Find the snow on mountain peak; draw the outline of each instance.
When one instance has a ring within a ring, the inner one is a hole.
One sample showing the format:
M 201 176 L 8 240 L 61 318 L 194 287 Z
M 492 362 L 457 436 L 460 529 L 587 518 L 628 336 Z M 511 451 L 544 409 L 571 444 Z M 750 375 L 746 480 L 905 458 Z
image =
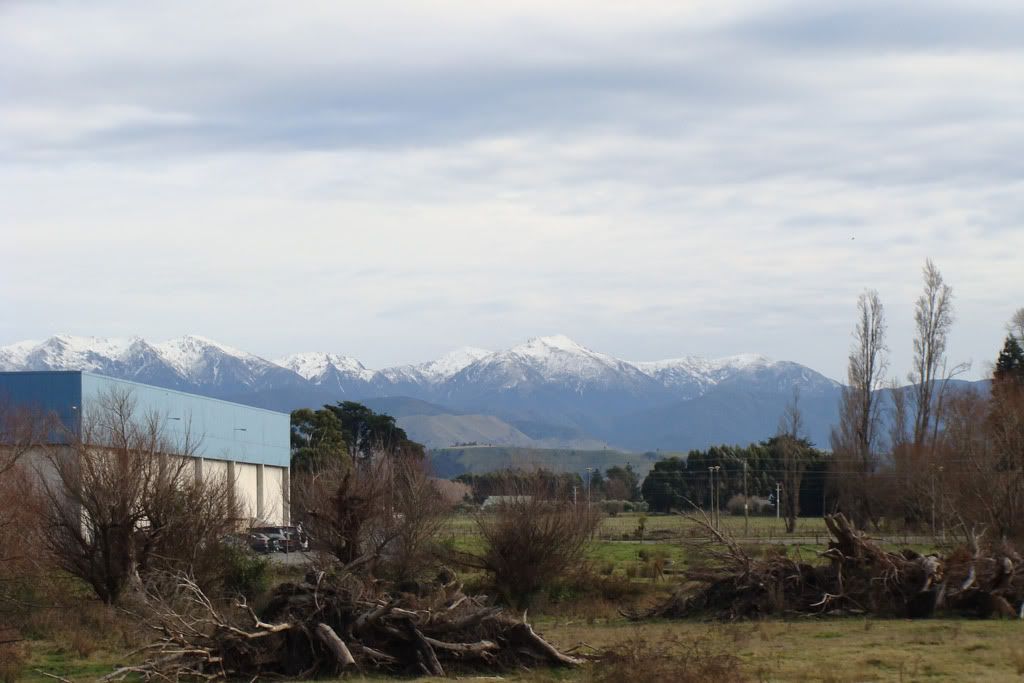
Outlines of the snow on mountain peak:
M 119 359 L 138 338 L 118 338 L 83 336 L 64 334 L 58 334 L 38 344 L 24 354 L 23 363 L 31 369 L 60 369 L 71 368 L 89 371 L 101 369 L 107 361 Z
M 752 368 L 771 366 L 774 362 L 772 359 L 764 355 L 753 353 L 744 353 L 712 360 L 711 364 L 719 368 L 725 368 L 739 370 L 744 370 Z
M 258 360 L 256 356 L 198 335 L 185 335 L 185 336 L 154 345 L 159 355 L 172 367 L 177 371 L 186 376 L 192 375 L 197 366 L 203 363 L 211 349 L 215 350 L 242 360 L 250 362 Z
M 556 335 L 531 338 L 524 343 L 507 350 L 495 353 L 481 360 L 480 364 L 493 368 L 501 374 L 503 386 L 510 387 L 531 381 L 530 377 L 539 378 L 543 381 L 553 381 L 568 382 L 579 387 L 595 382 L 606 384 L 613 381 L 616 375 L 640 375 L 638 371 L 629 364 L 608 355 L 590 350 L 564 335 Z
M 39 342 L 34 340 L 24 340 L 0 348 L 0 371 L 11 370 L 17 369 L 25 364 L 27 356 L 33 349 L 39 345 Z
M 70 354 L 83 354 L 92 353 L 109 357 L 115 357 L 123 353 L 138 337 L 123 338 L 119 337 L 106 337 L 80 336 L 65 334 L 59 334 L 52 337 L 42 344 L 54 348 L 59 348 Z
M 333 368 L 343 375 L 355 376 L 367 381 L 373 376 L 373 371 L 368 369 L 357 359 L 339 354 L 323 352 L 308 352 L 295 354 L 273 361 L 278 365 L 294 371 L 305 379 L 313 381 L 322 378 L 329 369 Z
M 551 350 L 575 353 L 594 353 L 585 347 L 563 334 L 556 334 L 554 335 L 530 338 L 525 344 L 516 347 L 512 350 L 527 353 L 545 350 Z
M 473 363 L 491 355 L 491 351 L 475 347 L 466 346 L 454 350 L 436 360 L 420 364 L 416 367 L 424 376 L 433 381 L 442 381 L 452 376 Z
M 121 338 L 91 337 L 60 334 L 40 342 L 24 341 L 0 347 L 0 370 L 86 370 L 146 381 L 169 382 L 174 386 L 255 386 L 257 381 L 284 382 L 290 381 L 275 371 L 288 369 L 314 385 L 344 391 L 406 392 L 436 391 L 453 379 L 461 386 L 474 383 L 508 388 L 549 383 L 572 387 L 581 393 L 595 387 L 631 386 L 630 391 L 652 391 L 657 386 L 688 398 L 703 394 L 714 386 L 732 379 L 823 384 L 817 373 L 792 363 L 778 362 L 760 354 L 747 353 L 714 359 L 692 356 L 648 362 L 630 362 L 587 348 L 563 334 L 535 337 L 509 349 L 496 352 L 465 346 L 429 362 L 371 370 L 354 358 L 340 354 L 319 352 L 293 354 L 272 362 L 202 336 L 189 335 L 152 345 L 139 337 Z

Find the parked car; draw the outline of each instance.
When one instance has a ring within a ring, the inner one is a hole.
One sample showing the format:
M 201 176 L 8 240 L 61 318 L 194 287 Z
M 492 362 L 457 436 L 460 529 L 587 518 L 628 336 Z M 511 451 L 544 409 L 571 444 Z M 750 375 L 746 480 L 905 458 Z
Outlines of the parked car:
M 277 544 L 276 552 L 295 552 L 309 549 L 309 540 L 299 528 L 290 526 L 280 526 L 278 527 L 258 527 L 251 530 L 255 533 L 266 535 Z
M 270 535 L 253 530 L 249 533 L 247 538 L 249 546 L 254 552 L 263 553 L 279 552 L 281 549 L 278 540 Z

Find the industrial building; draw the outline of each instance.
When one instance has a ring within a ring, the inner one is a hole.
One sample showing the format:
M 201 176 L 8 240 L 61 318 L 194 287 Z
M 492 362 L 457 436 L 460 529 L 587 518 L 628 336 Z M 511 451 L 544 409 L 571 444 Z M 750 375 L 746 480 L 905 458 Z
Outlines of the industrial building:
M 193 460 L 195 476 L 223 478 L 233 483 L 236 501 L 242 517 L 261 524 L 276 525 L 289 523 L 290 417 L 286 414 L 163 388 L 77 371 L 32 371 L 28 372 L 0 372 L 0 401 L 52 416 L 73 433 L 80 428 L 82 415 L 88 415 L 102 397 L 117 392 L 128 393 L 135 404 L 137 415 L 158 415 L 170 442 L 188 439 L 199 442 Z M 49 446 L 60 447 L 62 436 L 55 430 Z

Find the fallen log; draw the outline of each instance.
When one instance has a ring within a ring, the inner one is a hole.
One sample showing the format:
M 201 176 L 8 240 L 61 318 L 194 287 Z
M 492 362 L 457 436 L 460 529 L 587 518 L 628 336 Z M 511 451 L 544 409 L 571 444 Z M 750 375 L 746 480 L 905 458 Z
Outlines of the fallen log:
M 315 631 L 317 636 L 332 654 L 337 664 L 341 669 L 356 664 L 355 660 L 347 646 L 329 625 L 323 623 L 319 623 Z
M 562 653 L 533 630 L 529 624 L 499 608 L 488 606 L 484 600 L 463 595 L 454 582 L 438 587 L 438 595 L 373 593 L 371 585 L 354 591 L 349 577 L 338 583 L 318 574 L 313 582 L 283 584 L 276 589 L 263 613 L 258 615 L 242 601 L 229 607 L 216 607 L 187 576 L 178 576 L 146 594 L 146 620 L 159 639 L 148 648 L 146 662 L 119 670 L 106 678 L 112 681 L 132 676 L 148 680 L 178 680 L 189 678 L 215 681 L 235 679 L 256 680 L 263 677 L 309 678 L 356 671 L 404 675 L 422 673 L 434 676 L 539 666 L 569 667 L 581 665 L 584 660 Z
M 684 586 L 667 600 L 651 609 L 624 613 L 632 619 L 704 616 L 729 620 L 771 615 L 802 614 L 865 614 L 912 618 L 928 618 L 940 611 L 983 617 L 1024 615 L 1024 573 L 1020 556 L 1008 545 L 981 550 L 975 537 L 970 548 L 957 550 L 946 556 L 922 555 L 911 550 L 891 553 L 853 526 L 842 514 L 824 517 L 831 539 L 827 550 L 819 554 L 824 563 L 814 564 L 802 563 L 781 551 L 754 558 L 721 532 L 714 530 L 712 536 L 720 543 L 705 552 L 711 564 L 686 571 Z M 706 520 L 692 519 L 698 524 L 707 524 Z

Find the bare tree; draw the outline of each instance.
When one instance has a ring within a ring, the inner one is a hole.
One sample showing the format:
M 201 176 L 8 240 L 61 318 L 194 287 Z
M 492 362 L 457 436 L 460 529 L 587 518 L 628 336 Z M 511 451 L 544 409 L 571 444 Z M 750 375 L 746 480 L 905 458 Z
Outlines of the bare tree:
M 839 506 L 848 512 L 855 524 L 862 527 L 874 519 L 868 481 L 877 466 L 880 415 L 879 392 L 883 385 L 888 364 L 885 338 L 886 326 L 883 306 L 877 291 L 869 290 L 860 295 L 857 302 L 858 318 L 852 334 L 854 340 L 849 356 L 846 386 L 841 394 L 838 427 L 834 428 L 831 436 Z
M 896 452 L 909 446 L 909 438 L 908 427 L 909 423 L 908 390 L 900 385 L 895 378 L 890 381 L 888 389 L 890 399 L 892 403 L 889 430 L 889 447 L 895 457 Z
M 933 430 L 932 423 L 936 407 L 934 403 L 937 383 L 941 380 L 946 362 L 946 348 L 949 331 L 954 321 L 952 288 L 945 283 L 940 272 L 931 259 L 927 259 L 923 270 L 924 290 L 915 305 L 915 335 L 913 343 L 913 367 L 908 377 L 914 388 L 912 395 L 915 412 L 912 441 L 915 448 L 921 449 Z
M 25 614 L 24 597 L 33 585 L 38 585 L 38 538 L 32 514 L 37 487 L 27 463 L 35 451 L 40 448 L 46 439 L 50 422 L 47 416 L 21 407 L 16 407 L 6 400 L 0 400 L 0 670 L 5 659 L 16 662 L 16 652 L 12 649 L 20 639 L 19 627 Z
M 372 457 L 351 466 L 347 461 L 332 459 L 321 463 L 307 471 L 296 473 L 292 480 L 291 502 L 294 520 L 301 523 L 308 534 L 322 549 L 345 565 L 351 565 L 358 560 L 365 562 L 378 556 L 391 537 L 384 537 L 388 519 L 392 478 L 388 458 Z
M 502 502 L 494 508 L 477 513 L 476 523 L 484 542 L 482 554 L 463 556 L 463 562 L 490 574 L 498 592 L 506 602 L 520 609 L 525 609 L 543 588 L 582 562 L 587 541 L 601 519 L 596 507 L 581 503 L 574 504 L 570 491 L 563 489 L 552 490 L 551 482 L 538 475 L 529 480 L 511 480 Z
M 294 477 L 292 495 L 293 515 L 320 547 L 350 569 L 393 578 L 401 581 L 415 579 L 433 560 L 432 550 L 434 541 L 451 506 L 429 476 L 425 463 L 419 459 L 379 452 L 353 464 L 336 459 L 326 460 Z
M 15 550 L 26 546 L 24 542 L 15 542 L 15 538 L 26 534 L 24 527 L 19 532 L 15 527 L 27 525 L 25 517 L 30 508 L 27 503 L 36 487 L 29 471 L 27 460 L 32 453 L 41 449 L 54 425 L 53 417 L 24 407 L 15 406 L 6 400 L 0 400 L 0 564 L 20 558 L 21 553 Z
M 804 431 L 802 411 L 799 406 L 799 390 L 795 389 L 791 400 L 787 405 L 780 419 L 776 440 L 782 465 L 782 494 L 781 505 L 787 533 L 794 533 L 800 512 L 799 500 L 802 481 L 807 462 L 808 443 L 802 435 Z
M 103 602 L 114 603 L 132 579 L 151 567 L 165 564 L 193 569 L 190 554 L 216 543 L 232 528 L 235 516 L 227 482 L 197 481 L 191 459 L 198 454 L 199 445 L 187 428 L 181 438 L 173 439 L 165 428 L 165 418 L 155 413 L 141 413 L 130 391 L 114 389 L 97 397 L 82 417 L 80 427 L 64 430 L 67 446 L 47 448 L 45 465 L 39 472 L 46 501 L 44 512 L 44 538 L 58 566 L 88 583 Z
M 1019 343 L 1024 343 L 1024 308 L 1019 308 L 1014 313 L 1007 325 L 1007 329 L 1010 334 L 1016 338 Z

